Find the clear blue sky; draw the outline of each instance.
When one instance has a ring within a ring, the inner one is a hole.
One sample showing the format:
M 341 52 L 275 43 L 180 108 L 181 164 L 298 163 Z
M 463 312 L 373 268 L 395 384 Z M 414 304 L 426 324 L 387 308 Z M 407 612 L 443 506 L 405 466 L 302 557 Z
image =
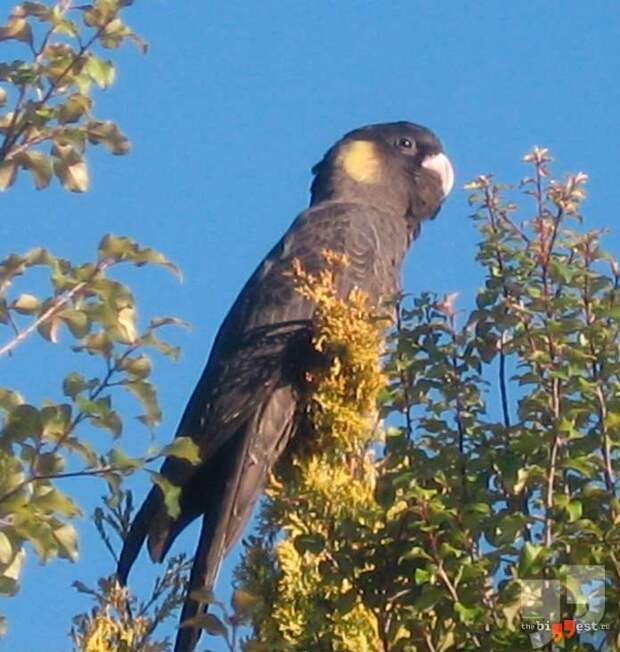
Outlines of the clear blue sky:
M 492 0 L 469 2 L 357 2 L 351 1 L 174 2 L 170 0 L 138 0 L 126 15 L 130 24 L 152 44 L 145 58 L 128 47 L 118 55 L 119 79 L 109 92 L 97 96 L 98 115 L 116 119 L 134 144 L 129 156 L 117 159 L 99 151 L 91 153 L 92 189 L 80 197 L 55 188 L 35 194 L 26 178 L 1 197 L 0 255 L 41 245 L 73 260 L 88 259 L 103 233 L 126 234 L 163 251 L 182 268 L 185 279 L 181 286 L 161 271 L 137 271 L 125 277 L 136 290 L 142 315 L 175 314 L 193 323 L 193 332 L 177 337 L 184 354 L 177 366 L 157 360 L 156 376 L 166 417 L 157 436 L 167 442 L 202 368 L 217 327 L 247 276 L 307 202 L 311 167 L 333 141 L 348 130 L 367 123 L 405 119 L 427 125 L 438 133 L 454 163 L 458 185 L 436 221 L 427 225 L 411 251 L 403 274 L 406 291 L 461 292 L 460 305 L 468 306 L 481 278 L 473 261 L 476 238 L 461 185 L 475 175 L 493 171 L 505 179 L 517 180 L 525 173 L 519 157 L 535 144 L 549 146 L 558 160 L 556 171 L 585 171 L 592 177 L 586 210 L 590 225 L 614 227 L 620 209 L 618 108 L 620 104 L 619 65 L 620 16 L 617 3 L 600 1 L 588 7 L 583 1 L 511 3 Z M 70 587 L 75 578 L 90 584 L 111 570 L 109 559 L 87 518 L 80 522 L 81 556 L 78 564 L 60 561 L 41 568 L 30 553 L 19 595 L 0 604 L 9 621 L 9 635 L 0 645 L 5 652 L 67 652 L 71 616 L 85 608 L 85 600 Z M 16 387 L 31 401 L 61 397 L 58 379 L 78 361 L 58 346 L 22 345 L 11 360 L 0 362 L 0 384 Z M 89 514 L 103 490 L 98 482 L 86 480 L 69 486 Z M 143 557 L 131 576 L 132 586 L 146 587 L 156 571 Z M 139 451 L 146 436 L 139 428 L 127 428 L 128 447 Z M 193 551 L 196 532 L 192 527 L 173 549 Z M 228 586 L 234 558 L 227 563 L 220 579 L 220 592 Z M 618 230 L 607 239 L 607 247 L 619 252 Z M 132 484 L 140 497 L 147 489 L 143 477 Z

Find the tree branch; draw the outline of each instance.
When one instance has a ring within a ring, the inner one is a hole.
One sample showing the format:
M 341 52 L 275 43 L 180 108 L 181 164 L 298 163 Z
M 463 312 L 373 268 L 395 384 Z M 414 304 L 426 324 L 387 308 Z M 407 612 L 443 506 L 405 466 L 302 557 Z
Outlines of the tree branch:
M 0 356 L 10 353 L 14 349 L 24 340 L 43 324 L 52 318 L 74 298 L 78 294 L 84 289 L 86 285 L 90 282 L 100 273 L 112 264 L 110 260 L 102 260 L 96 266 L 89 278 L 78 283 L 64 294 L 54 300 L 53 304 L 48 308 L 27 327 L 23 330 L 18 332 L 15 337 L 0 348 Z

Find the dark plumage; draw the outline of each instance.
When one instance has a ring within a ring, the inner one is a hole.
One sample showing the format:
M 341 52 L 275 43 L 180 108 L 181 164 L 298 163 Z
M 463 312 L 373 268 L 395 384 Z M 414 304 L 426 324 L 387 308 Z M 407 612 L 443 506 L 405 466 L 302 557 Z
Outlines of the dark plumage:
M 351 263 L 339 276 L 339 292 L 344 296 L 356 286 L 365 291 L 374 305 L 399 291 L 400 264 L 423 219 L 435 217 L 452 184 L 452 169 L 439 141 L 428 129 L 406 122 L 365 126 L 346 135 L 331 148 L 315 168 L 310 207 L 301 213 L 247 282 L 221 326 L 204 371 L 183 414 L 176 436 L 190 436 L 200 448 L 202 462 L 196 466 L 172 457 L 164 462 L 161 473 L 171 482 L 181 487 L 180 514 L 176 519 L 167 514 L 160 489 L 154 486 L 135 518 L 118 565 L 118 578 L 123 584 L 146 537 L 151 558 L 161 562 L 177 535 L 194 519 L 203 514 L 203 524 L 190 581 L 191 590 L 213 586 L 222 559 L 238 538 L 264 485 L 268 472 L 296 432 L 302 411 L 301 382 L 312 357 L 309 328 L 314 306 L 295 291 L 289 272 L 294 258 L 298 258 L 307 272 L 317 273 L 324 263 L 321 253 L 324 249 L 347 253 Z M 184 627 L 178 631 L 175 652 L 191 652 L 197 643 L 200 631 Z M 204 607 L 188 597 L 181 616 L 182 621 L 197 614 Z

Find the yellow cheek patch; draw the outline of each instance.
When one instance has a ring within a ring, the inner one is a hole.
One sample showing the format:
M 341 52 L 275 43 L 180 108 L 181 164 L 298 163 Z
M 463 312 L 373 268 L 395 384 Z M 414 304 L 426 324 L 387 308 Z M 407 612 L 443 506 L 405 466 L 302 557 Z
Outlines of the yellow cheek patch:
M 373 183 L 379 179 L 381 172 L 381 165 L 374 145 L 371 141 L 355 140 L 344 145 L 338 154 L 337 161 L 348 176 L 358 182 L 365 183 Z

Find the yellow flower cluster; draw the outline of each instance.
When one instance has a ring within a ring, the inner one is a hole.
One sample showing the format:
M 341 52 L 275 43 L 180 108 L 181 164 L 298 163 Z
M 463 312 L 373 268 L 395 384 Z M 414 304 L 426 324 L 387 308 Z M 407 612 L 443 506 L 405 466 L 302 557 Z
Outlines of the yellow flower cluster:
M 105 595 L 99 601 L 99 606 L 88 615 L 80 617 L 79 628 L 73 630 L 74 649 L 80 652 L 138 652 L 141 648 L 141 643 L 148 632 L 151 624 L 149 618 L 139 617 L 132 618 L 128 612 L 127 608 L 129 596 L 126 588 L 121 586 L 116 582 L 108 582 L 106 586 Z
M 377 393 L 385 384 L 385 378 L 381 372 L 379 361 L 383 340 L 383 333 L 390 320 L 376 317 L 368 303 L 366 295 L 358 289 L 353 289 L 345 299 L 339 297 L 337 290 L 337 272 L 349 264 L 346 255 L 324 250 L 325 267 L 316 277 L 304 271 L 297 259 L 293 264 L 293 275 L 297 283 L 297 291 L 315 304 L 313 341 L 316 349 L 326 355 L 330 362 L 329 370 L 309 379 L 314 385 L 311 407 L 311 421 L 320 439 L 320 448 L 333 444 L 347 450 L 361 450 L 366 446 L 372 435 Z
M 379 512 L 374 496 L 375 480 L 372 445 L 377 436 L 376 394 L 386 384 L 380 366 L 384 332 L 390 320 L 376 317 L 363 292 L 355 289 L 344 299 L 337 292 L 338 273 L 349 264 L 345 255 L 324 251 L 325 268 L 316 276 L 306 272 L 297 260 L 292 271 L 298 292 L 315 304 L 313 346 L 325 356 L 329 365 L 307 377 L 313 388 L 308 413 L 312 431 L 311 444 L 294 458 L 288 468 L 270 483 L 268 494 L 285 536 L 275 546 L 275 560 L 278 571 L 275 601 L 259 625 L 258 638 L 268 644 L 287 644 L 292 649 L 306 652 L 313 645 L 320 647 L 327 637 L 331 649 L 338 652 L 377 652 L 380 648 L 375 614 L 364 605 L 351 580 L 338 564 L 339 542 L 347 539 L 339 529 L 343 526 L 376 529 Z M 340 603 L 343 599 L 350 602 L 344 609 Z

